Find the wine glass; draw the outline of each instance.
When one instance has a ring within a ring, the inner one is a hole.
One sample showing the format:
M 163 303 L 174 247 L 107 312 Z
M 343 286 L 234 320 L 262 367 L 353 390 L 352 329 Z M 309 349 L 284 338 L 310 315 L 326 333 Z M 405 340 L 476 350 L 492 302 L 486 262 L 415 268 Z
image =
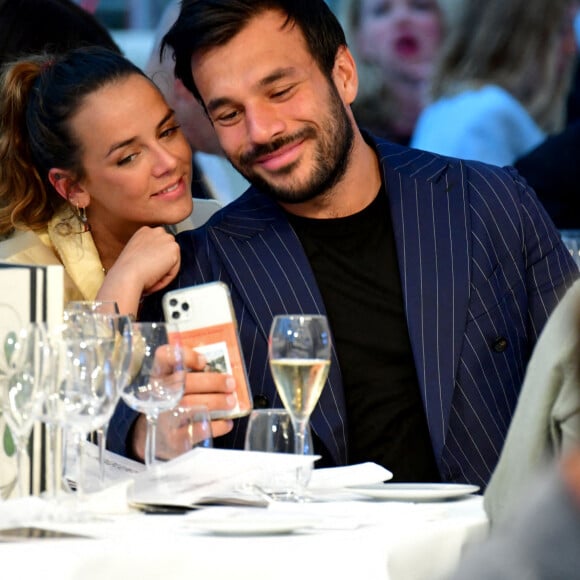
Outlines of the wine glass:
M 156 447 L 156 460 L 167 460 L 172 459 L 197 447 L 213 448 L 213 439 L 210 414 L 207 405 L 196 405 L 186 406 L 179 405 L 168 411 L 159 414 Z
M 94 313 L 115 315 L 120 313 L 117 302 L 113 301 L 100 301 L 96 300 L 92 301 L 88 300 L 80 300 L 76 301 L 69 301 L 65 306 L 63 315 L 65 322 L 72 316 L 77 313 Z
M 171 409 L 177 405 L 183 395 L 186 375 L 182 349 L 177 326 L 171 323 L 155 322 L 132 322 L 132 347 L 131 376 L 120 392 L 126 404 L 135 410 L 145 414 L 147 423 L 145 454 L 145 464 L 149 469 L 155 462 L 156 438 L 157 421 L 160 413 Z
M 295 453 L 305 454 L 307 432 L 310 416 L 320 396 L 328 375 L 331 356 L 331 341 L 328 322 L 324 315 L 301 315 L 281 315 L 275 316 L 271 326 L 268 343 L 270 368 L 279 395 L 285 408 L 291 416 L 295 439 Z M 297 499 L 302 495 L 299 475 Z
M 2 350 L 3 358 L 0 368 L 0 408 L 13 437 L 16 446 L 18 491 L 21 498 L 28 495 L 24 473 L 28 458 L 28 442 L 36 416 L 45 392 L 45 382 L 48 377 L 48 366 L 50 362 L 50 355 L 45 324 L 33 322 L 6 334 Z
M 57 364 L 57 396 L 61 404 L 63 424 L 70 429 L 75 442 L 77 471 L 76 482 L 77 498 L 82 499 L 84 488 L 83 475 L 83 441 L 89 433 L 100 427 L 109 420 L 119 399 L 115 352 L 118 337 L 111 317 L 94 314 L 90 314 L 76 320 L 70 320 L 57 331 L 54 337 L 59 342 L 55 344 Z
M 115 358 L 114 367 L 117 373 L 119 393 L 122 386 L 122 381 L 125 377 L 128 367 L 130 352 L 129 338 L 130 334 L 127 331 L 130 325 L 129 317 L 120 315 L 118 305 L 115 301 L 81 301 L 69 301 L 64 310 L 64 320 L 77 323 L 83 318 L 94 314 L 111 317 L 115 327 L 117 339 L 115 351 Z M 105 455 L 107 434 L 109 421 L 107 421 L 95 431 L 96 441 L 98 447 L 99 479 L 101 486 L 105 486 Z
M 254 409 L 249 416 L 244 443 L 244 449 L 250 451 L 257 451 L 273 453 L 295 453 L 296 440 L 291 415 L 284 409 L 274 408 Z M 297 471 L 294 469 L 281 471 L 277 470 L 267 470 L 263 473 L 253 482 L 252 487 L 257 487 L 259 491 L 276 500 L 292 500 L 296 491 L 296 482 L 302 488 L 306 487 L 312 474 L 312 469 L 301 468 Z M 307 426 L 305 454 L 313 454 L 313 446 L 310 430 Z

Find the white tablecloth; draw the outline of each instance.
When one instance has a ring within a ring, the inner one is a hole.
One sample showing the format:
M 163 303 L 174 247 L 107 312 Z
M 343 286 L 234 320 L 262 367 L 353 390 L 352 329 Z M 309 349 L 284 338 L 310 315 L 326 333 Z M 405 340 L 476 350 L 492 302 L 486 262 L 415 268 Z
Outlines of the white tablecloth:
M 103 516 L 100 522 L 42 525 L 96 537 L 96 539 L 39 540 L 0 544 L 0 574 L 2 578 L 77 580 L 118 580 L 160 578 L 171 580 L 199 580 L 211 578 L 294 580 L 298 578 L 388 580 L 434 580 L 449 572 L 455 565 L 465 544 L 483 539 L 488 531 L 481 496 L 470 496 L 456 501 L 417 503 L 366 500 L 317 502 L 303 504 L 278 503 L 262 509 L 278 510 L 281 517 L 290 513 L 316 519 L 317 524 L 312 528 L 281 535 L 219 536 L 200 530 L 195 523 L 196 518 L 231 508 L 209 508 L 186 515 L 147 515 L 139 513 Z M 0 528 L 15 525 L 5 519 Z M 22 519 L 26 519 L 26 510 L 22 510 Z

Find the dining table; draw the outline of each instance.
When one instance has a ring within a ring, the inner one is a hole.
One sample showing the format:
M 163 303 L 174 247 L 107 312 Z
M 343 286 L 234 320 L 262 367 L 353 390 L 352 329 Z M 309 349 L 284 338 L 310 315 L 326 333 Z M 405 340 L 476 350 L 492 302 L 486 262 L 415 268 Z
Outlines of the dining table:
M 484 539 L 489 531 L 481 494 L 431 494 L 427 492 L 417 496 L 368 494 L 347 490 L 301 502 L 274 501 L 245 505 L 206 505 L 186 510 L 160 506 L 146 510 L 130 507 L 115 494 L 105 491 L 88 500 L 84 518 L 58 518 L 45 508 L 46 500 L 35 496 L 0 502 L 0 573 L 3 578 L 57 580 L 118 580 L 160 578 L 174 580 L 192 580 L 232 578 L 250 580 L 313 578 L 384 580 L 433 580 L 445 578 L 455 567 L 464 551 Z

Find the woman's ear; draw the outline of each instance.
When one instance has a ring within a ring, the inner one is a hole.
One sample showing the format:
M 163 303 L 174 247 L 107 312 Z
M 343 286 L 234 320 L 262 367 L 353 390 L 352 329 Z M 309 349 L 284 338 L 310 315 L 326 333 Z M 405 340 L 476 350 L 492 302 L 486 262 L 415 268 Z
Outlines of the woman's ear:
M 71 175 L 70 171 L 56 168 L 51 168 L 48 173 L 48 178 L 50 182 L 59 195 L 69 202 L 80 207 L 86 207 L 89 203 L 90 197 L 86 191 L 75 178 Z

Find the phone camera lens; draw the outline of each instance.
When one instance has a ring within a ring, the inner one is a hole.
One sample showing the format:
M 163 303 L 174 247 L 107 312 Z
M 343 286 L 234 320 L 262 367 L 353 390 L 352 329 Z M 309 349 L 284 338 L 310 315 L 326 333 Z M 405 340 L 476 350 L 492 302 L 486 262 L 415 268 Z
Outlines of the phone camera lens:
M 173 311 L 172 314 L 172 318 L 174 319 L 178 319 L 180 318 L 180 314 L 179 311 Z
M 171 298 L 169 302 L 170 305 L 172 306 L 176 306 L 178 302 L 177 299 L 173 298 Z
M 182 309 L 185 313 L 186 312 L 189 310 L 189 304 L 187 303 L 183 303 L 182 305 Z

